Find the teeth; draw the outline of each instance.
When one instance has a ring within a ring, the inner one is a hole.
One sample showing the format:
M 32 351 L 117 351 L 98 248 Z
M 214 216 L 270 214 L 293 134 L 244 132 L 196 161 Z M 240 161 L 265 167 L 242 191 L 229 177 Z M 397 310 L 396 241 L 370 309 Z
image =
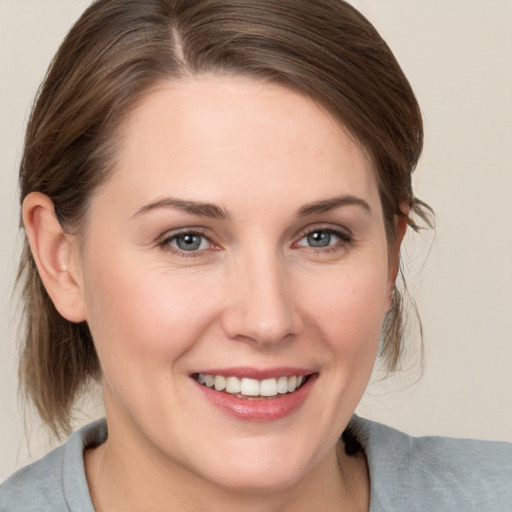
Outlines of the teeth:
M 258 380 L 246 378 L 241 378 L 241 394 L 248 396 L 257 396 L 260 394 L 259 389 L 260 385 Z
M 226 381 L 225 377 L 221 376 L 215 376 L 214 380 L 214 384 L 215 390 L 220 391 L 224 390 L 226 387 Z
M 262 381 L 261 381 L 259 385 L 259 394 L 262 396 L 276 396 L 277 394 L 277 380 L 275 379 L 267 379 Z
M 277 381 L 277 392 L 281 394 L 287 393 L 288 391 L 288 378 L 286 377 L 280 377 Z
M 271 397 L 295 391 L 305 382 L 305 376 L 293 376 L 289 377 L 283 376 L 277 379 L 273 378 L 260 381 L 255 379 L 247 378 L 240 379 L 232 376 L 213 375 L 200 373 L 196 377 L 199 383 L 204 385 L 217 391 L 225 391 L 231 394 L 239 394 L 250 397 L 255 397 L 259 396 L 266 397 Z
M 226 392 L 233 394 L 240 393 L 241 389 L 241 383 L 239 379 L 235 377 L 227 377 L 226 382 Z

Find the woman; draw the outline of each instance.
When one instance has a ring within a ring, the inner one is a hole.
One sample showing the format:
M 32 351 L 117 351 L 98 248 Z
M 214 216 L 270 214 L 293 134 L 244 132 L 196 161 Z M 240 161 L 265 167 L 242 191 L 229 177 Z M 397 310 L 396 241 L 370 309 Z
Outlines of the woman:
M 507 444 L 439 439 L 412 439 L 392 429 L 353 417 L 379 351 L 391 370 L 399 360 L 402 339 L 400 295 L 396 288 L 400 245 L 413 214 L 428 222 L 428 208 L 412 194 L 411 175 L 423 146 L 421 116 L 411 88 L 386 44 L 358 12 L 342 1 L 101 0 L 93 4 L 71 30 L 53 62 L 31 116 L 20 173 L 23 217 L 28 240 L 19 273 L 23 277 L 27 329 L 22 364 L 23 383 L 45 423 L 56 433 L 68 430 L 70 409 L 80 391 L 93 379 L 101 379 L 107 419 L 83 428 L 62 447 L 12 477 L 0 489 L 0 509 L 11 510 L 407 510 L 506 510 L 511 504 L 512 449 Z

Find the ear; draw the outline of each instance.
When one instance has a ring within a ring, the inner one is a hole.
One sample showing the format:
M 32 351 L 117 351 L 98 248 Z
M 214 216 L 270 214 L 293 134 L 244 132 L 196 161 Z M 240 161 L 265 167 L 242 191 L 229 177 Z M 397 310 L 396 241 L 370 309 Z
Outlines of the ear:
M 395 235 L 394 246 L 390 252 L 389 273 L 389 307 L 392 306 L 394 289 L 400 265 L 400 249 L 408 227 L 408 219 L 409 207 L 401 208 L 403 215 L 395 216 L 394 221 L 394 237 Z
M 34 192 L 27 195 L 23 203 L 23 219 L 31 250 L 41 279 L 51 299 L 59 313 L 68 320 L 74 322 L 84 321 L 86 317 L 84 307 L 80 253 L 76 236 L 71 234 L 65 233 L 57 219 L 53 203 L 49 197 L 39 192 Z

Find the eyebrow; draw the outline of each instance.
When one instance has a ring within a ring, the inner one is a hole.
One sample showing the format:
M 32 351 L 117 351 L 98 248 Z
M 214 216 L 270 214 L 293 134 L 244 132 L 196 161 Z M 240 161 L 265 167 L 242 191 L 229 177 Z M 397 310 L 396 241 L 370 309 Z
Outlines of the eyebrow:
M 372 212 L 371 208 L 368 202 L 359 197 L 351 195 L 342 195 L 310 203 L 305 205 L 299 209 L 298 214 L 299 217 L 322 213 L 344 206 L 358 206 L 364 209 L 367 213 L 371 214 Z
M 190 214 L 202 216 L 214 219 L 229 219 L 229 214 L 224 209 L 212 203 L 191 201 L 182 200 L 171 198 L 164 198 L 148 204 L 139 209 L 132 217 L 136 217 L 147 213 L 154 210 L 172 208 L 178 209 Z
M 152 202 L 140 208 L 132 217 L 136 217 L 158 209 L 175 208 L 194 215 L 203 216 L 208 218 L 225 220 L 231 218 L 226 210 L 212 203 L 182 200 L 171 198 L 165 198 Z M 361 207 L 371 214 L 371 208 L 367 201 L 356 196 L 350 195 L 343 195 L 306 204 L 298 210 L 298 216 L 302 217 L 315 214 L 323 213 L 340 207 L 353 205 Z

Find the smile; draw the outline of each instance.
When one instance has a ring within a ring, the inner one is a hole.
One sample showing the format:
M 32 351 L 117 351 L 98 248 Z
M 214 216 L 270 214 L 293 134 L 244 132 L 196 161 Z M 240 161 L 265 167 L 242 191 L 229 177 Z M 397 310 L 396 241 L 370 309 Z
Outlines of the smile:
M 192 375 L 200 384 L 216 391 L 223 392 L 242 398 L 253 399 L 259 397 L 269 398 L 294 392 L 306 383 L 308 377 L 303 375 L 295 376 L 281 376 L 277 378 L 271 378 L 260 380 L 245 377 L 239 378 L 235 376 L 229 376 L 206 374 L 201 373 Z
M 280 420 L 301 409 L 306 402 L 319 377 L 319 373 L 312 369 L 292 367 L 287 367 L 259 369 L 252 367 L 230 367 L 232 368 L 203 369 L 189 375 L 199 393 L 212 405 L 217 409 L 240 421 L 265 422 Z

